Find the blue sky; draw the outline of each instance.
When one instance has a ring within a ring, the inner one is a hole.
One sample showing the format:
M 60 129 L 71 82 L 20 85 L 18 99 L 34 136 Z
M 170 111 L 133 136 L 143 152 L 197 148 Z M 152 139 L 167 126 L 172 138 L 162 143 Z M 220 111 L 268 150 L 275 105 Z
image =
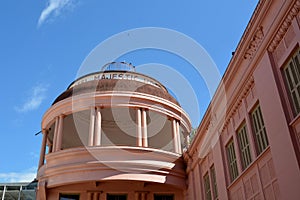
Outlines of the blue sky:
M 99 43 L 112 36 L 126 30 L 144 27 L 160 27 L 174 30 L 184 34 L 193 39 L 205 49 L 215 63 L 222 76 L 231 58 L 231 53 L 235 50 L 258 1 L 242 1 L 238 0 L 226 1 L 201 1 L 197 0 L 185 1 L 172 1 L 166 0 L 140 1 L 136 0 L 122 1 L 112 0 L 108 1 L 92 0 L 87 1 L 79 0 L 42 0 L 38 1 L 30 0 L 23 1 L 9 0 L 3 0 L 0 9 L 0 56 L 2 92 L 0 108 L 1 112 L 0 169 L 0 182 L 21 181 L 30 181 L 35 176 L 39 155 L 42 136 L 34 136 L 36 132 L 40 131 L 40 124 L 43 114 L 50 106 L 53 101 L 75 78 L 82 63 L 87 56 Z M 159 63 L 179 69 L 190 64 L 183 59 L 166 52 L 156 50 L 146 49 L 142 51 L 137 51 L 121 56 L 119 60 L 131 62 L 135 65 L 142 65 L 148 63 Z M 202 79 L 193 77 L 193 70 L 185 74 L 186 78 L 191 77 L 191 84 L 200 103 L 198 119 L 193 120 L 193 125 L 198 124 L 209 102 L 209 95 Z

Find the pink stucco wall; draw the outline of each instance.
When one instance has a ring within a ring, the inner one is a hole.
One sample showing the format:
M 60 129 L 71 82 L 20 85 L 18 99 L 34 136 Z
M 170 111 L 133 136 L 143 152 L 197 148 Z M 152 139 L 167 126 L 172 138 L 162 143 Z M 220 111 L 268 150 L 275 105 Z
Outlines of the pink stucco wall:
M 185 156 L 188 163 L 187 171 L 189 180 L 188 190 L 189 199 L 205 199 L 204 175 L 208 172 L 213 165 L 216 171 L 216 179 L 218 190 L 218 199 L 300 199 L 300 194 L 299 185 L 300 185 L 299 150 L 300 116 L 292 114 L 292 107 L 282 71 L 282 69 L 299 48 L 300 37 L 299 20 L 300 1 L 287 0 L 287 1 L 274 0 L 260 2 L 230 63 L 221 83 L 225 87 L 226 107 L 213 111 L 207 112 L 202 121 L 195 137 Z M 257 153 L 251 118 L 251 113 L 258 104 L 260 106 L 269 144 L 259 156 Z M 242 169 L 241 153 L 239 149 L 239 143 L 237 139 L 237 132 L 242 124 L 246 124 L 252 160 L 246 169 Z M 233 139 L 239 175 L 232 181 L 230 180 L 226 144 Z M 210 150 L 203 154 L 203 149 L 206 141 L 211 141 Z M 226 114 L 223 118 L 213 117 L 224 108 Z M 219 89 L 212 102 L 216 101 L 224 96 Z M 212 191 L 212 179 L 209 187 Z M 218 138 L 215 142 L 213 138 Z

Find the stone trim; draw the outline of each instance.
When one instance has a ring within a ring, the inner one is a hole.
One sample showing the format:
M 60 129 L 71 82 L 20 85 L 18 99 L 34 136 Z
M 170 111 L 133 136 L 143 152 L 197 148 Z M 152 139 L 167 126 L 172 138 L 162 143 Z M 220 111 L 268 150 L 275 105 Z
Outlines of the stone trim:
M 289 11 L 287 16 L 286 17 L 283 21 L 273 40 L 271 42 L 268 48 L 269 53 L 270 52 L 274 52 L 275 48 L 276 49 L 280 42 L 283 38 L 291 24 L 293 19 L 296 17 L 300 10 L 300 0 L 296 0 L 293 6 Z

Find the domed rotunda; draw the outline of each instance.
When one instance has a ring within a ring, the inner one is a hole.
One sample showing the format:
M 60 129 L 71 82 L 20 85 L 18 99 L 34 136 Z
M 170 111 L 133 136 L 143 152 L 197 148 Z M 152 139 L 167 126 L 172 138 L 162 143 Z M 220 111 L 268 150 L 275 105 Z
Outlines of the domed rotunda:
M 176 100 L 160 82 L 146 75 L 136 72 L 133 65 L 123 62 L 112 62 L 102 67 L 101 71 L 85 75 L 72 82 L 68 88 L 58 96 L 43 116 L 42 125 L 43 138 L 37 178 L 38 182 L 37 199 L 107 200 L 177 200 L 184 199 L 186 184 L 185 166 L 182 156 L 182 152 L 186 146 L 191 128 L 191 123 L 188 116 Z

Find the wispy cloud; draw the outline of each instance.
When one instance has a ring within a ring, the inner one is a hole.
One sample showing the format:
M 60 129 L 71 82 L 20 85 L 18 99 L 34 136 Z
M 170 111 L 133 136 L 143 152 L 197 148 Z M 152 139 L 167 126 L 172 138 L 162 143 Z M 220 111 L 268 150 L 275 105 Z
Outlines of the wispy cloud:
M 0 173 L 0 182 L 4 183 L 19 182 L 29 182 L 33 181 L 36 176 L 37 169 L 38 168 L 34 167 L 32 168 L 31 168 L 22 172 L 16 172 Z
M 73 6 L 74 0 L 48 0 L 46 8 L 43 10 L 39 18 L 38 22 L 38 26 L 41 26 L 45 21 L 51 17 L 56 17 L 60 15 L 63 8 L 69 8 Z
M 26 112 L 37 109 L 41 104 L 44 99 L 46 98 L 47 86 L 45 86 L 41 84 L 40 84 L 36 86 L 32 88 L 32 89 L 29 96 L 23 105 L 18 107 L 15 107 L 15 110 L 19 112 Z

